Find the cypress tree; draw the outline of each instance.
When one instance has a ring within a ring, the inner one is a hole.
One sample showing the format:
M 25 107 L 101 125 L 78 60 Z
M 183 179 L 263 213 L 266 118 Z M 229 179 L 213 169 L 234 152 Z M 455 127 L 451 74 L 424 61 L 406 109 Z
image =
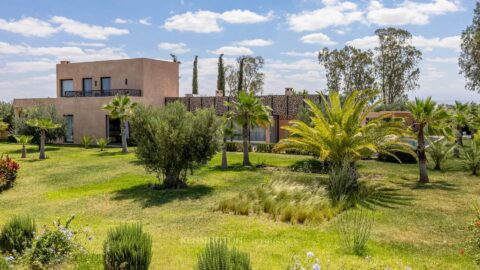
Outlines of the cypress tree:
M 243 73 L 244 69 L 244 58 L 243 56 L 240 60 L 239 67 L 238 76 L 239 74 L 238 82 L 238 86 L 237 91 L 239 94 L 242 90 L 243 92 L 243 81 L 244 77 Z
M 223 58 L 223 54 L 220 54 L 218 62 L 218 69 L 217 86 L 217 90 L 222 90 L 223 92 L 223 96 L 225 96 L 225 74 Z
M 193 70 L 192 87 L 192 94 L 197 95 L 198 93 L 198 72 L 197 68 L 198 56 L 195 56 L 195 58 L 193 64 Z

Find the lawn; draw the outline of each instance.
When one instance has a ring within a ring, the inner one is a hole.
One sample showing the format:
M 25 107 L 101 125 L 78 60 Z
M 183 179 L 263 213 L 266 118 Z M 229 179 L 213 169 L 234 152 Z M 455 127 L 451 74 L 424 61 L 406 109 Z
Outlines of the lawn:
M 108 149 L 104 152 L 95 149 L 61 146 L 47 146 L 48 159 L 43 161 L 38 160 L 35 146 L 29 146 L 29 158 L 20 161 L 20 145 L 0 143 L 0 151 L 19 161 L 21 168 L 15 187 L 0 194 L 0 224 L 15 214 L 29 214 L 35 217 L 38 224 L 50 224 L 55 219 L 75 215 L 74 225 L 89 228 L 95 237 L 87 243 L 87 247 L 101 264 L 102 243 L 110 227 L 125 222 L 140 222 L 153 238 L 153 261 L 150 269 L 193 269 L 197 255 L 208 239 L 212 237 L 225 237 L 240 249 L 249 252 L 255 269 L 284 269 L 294 255 L 303 255 L 310 250 L 321 259 L 323 269 L 337 269 L 343 265 L 347 269 L 371 269 L 375 267 L 389 265 L 391 269 L 406 269 L 407 265 L 415 269 L 477 269 L 470 256 L 460 254 L 467 237 L 466 226 L 475 216 L 474 206 L 480 191 L 480 177 L 473 177 L 461 169 L 458 160 L 448 163 L 449 170 L 443 173 L 431 172 L 432 184 L 417 185 L 417 165 L 384 163 L 373 161 L 360 161 L 360 171 L 364 180 L 369 181 L 389 189 L 383 199 L 371 201 L 368 206 L 374 209 L 375 220 L 372 237 L 367 246 L 367 256 L 348 255 L 342 250 L 331 222 L 325 222 L 319 225 L 294 225 L 274 221 L 264 216 L 238 216 L 214 211 L 220 200 L 230 198 L 261 184 L 270 177 L 277 177 L 283 172 L 269 167 L 285 168 L 304 157 L 296 156 L 252 153 L 251 162 L 267 165 L 268 169 L 245 170 L 240 168 L 241 153 L 229 153 L 229 163 L 238 165 L 231 170 L 223 171 L 219 169 L 220 154 L 189 178 L 189 188 L 184 190 L 158 191 L 149 188 L 147 184 L 155 182 L 155 177 L 145 172 L 133 153 L 122 155 L 119 149 Z

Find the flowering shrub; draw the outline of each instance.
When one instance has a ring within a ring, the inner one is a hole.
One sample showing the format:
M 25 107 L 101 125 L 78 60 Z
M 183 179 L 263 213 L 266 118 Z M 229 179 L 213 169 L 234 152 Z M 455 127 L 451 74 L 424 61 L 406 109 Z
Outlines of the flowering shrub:
M 19 164 L 7 156 L 4 158 L 2 155 L 0 158 L 0 191 L 8 188 L 11 187 L 16 179 L 18 170 L 19 170 Z
M 322 268 L 319 259 L 314 257 L 314 253 L 312 252 L 307 252 L 306 257 L 302 257 L 296 256 L 293 257 L 293 263 L 286 269 L 291 270 L 304 270 L 308 269 L 317 270 L 321 270 Z

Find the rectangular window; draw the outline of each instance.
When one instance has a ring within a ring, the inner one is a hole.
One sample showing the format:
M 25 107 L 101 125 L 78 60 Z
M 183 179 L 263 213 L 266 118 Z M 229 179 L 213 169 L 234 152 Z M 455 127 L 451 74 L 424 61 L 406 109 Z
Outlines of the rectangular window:
M 272 122 L 270 126 L 270 143 L 276 143 L 279 141 L 278 138 L 279 129 L 278 125 L 279 119 L 278 115 L 273 115 L 272 118 Z
M 83 90 L 84 96 L 91 96 L 92 94 L 93 87 L 92 80 L 91 78 L 84 78 L 83 81 Z
M 250 141 L 253 142 L 265 142 L 266 138 L 265 140 L 266 131 L 265 128 L 258 126 L 254 126 L 256 127 L 251 128 L 250 133 Z
M 74 139 L 73 134 L 74 136 L 73 130 L 74 128 L 73 115 L 65 115 L 64 117 L 66 125 L 65 142 L 68 143 L 73 143 L 74 141 Z
M 101 80 L 101 90 L 104 91 L 110 91 L 111 89 L 111 78 L 109 77 L 102 77 Z
M 66 80 L 61 80 L 61 90 L 62 96 L 64 96 L 73 95 L 72 91 L 74 91 L 73 86 L 73 81 L 72 79 L 68 79 Z

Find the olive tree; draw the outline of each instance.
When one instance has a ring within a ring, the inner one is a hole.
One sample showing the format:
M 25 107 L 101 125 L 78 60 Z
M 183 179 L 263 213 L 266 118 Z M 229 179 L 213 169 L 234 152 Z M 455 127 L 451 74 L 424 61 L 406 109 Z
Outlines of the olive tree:
M 131 121 L 133 136 L 137 143 L 137 156 L 144 165 L 147 171 L 156 174 L 163 188 L 173 189 L 186 187 L 186 181 L 187 171 L 191 171 L 200 164 L 203 164 L 210 160 L 219 149 L 221 137 L 220 127 L 222 122 L 216 115 L 214 109 L 200 109 L 194 113 L 188 112 L 182 103 L 176 102 L 161 108 L 140 106 L 136 109 Z

